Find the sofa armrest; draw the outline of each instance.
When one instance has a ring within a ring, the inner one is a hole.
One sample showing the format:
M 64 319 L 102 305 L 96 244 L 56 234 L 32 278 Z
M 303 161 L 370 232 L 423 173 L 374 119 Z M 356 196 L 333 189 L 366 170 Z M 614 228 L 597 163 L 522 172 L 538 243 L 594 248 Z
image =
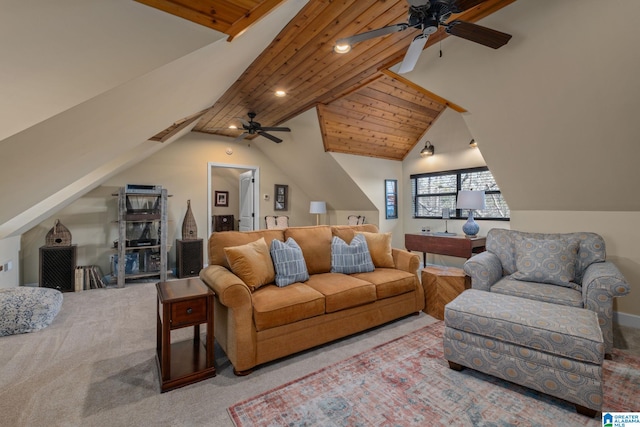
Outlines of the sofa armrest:
M 241 279 L 226 268 L 219 265 L 211 265 L 200 271 L 200 279 L 214 291 L 220 303 L 227 307 L 234 308 L 240 307 L 246 305 L 250 307 L 252 303 L 251 298 L 251 293 L 249 288 Z
M 463 267 L 465 273 L 471 277 L 471 284 L 472 288 L 486 291 L 490 291 L 491 286 L 497 282 L 502 276 L 502 265 L 497 255 L 486 251 L 478 254 L 467 260 Z
M 623 275 L 613 263 L 605 261 L 594 263 L 588 266 L 583 275 L 582 286 L 582 292 L 584 308 L 594 311 L 598 314 L 598 320 L 602 330 L 605 347 L 605 354 L 611 354 L 613 347 L 613 298 L 626 295 L 630 292 L 630 287 Z
M 238 374 L 250 371 L 256 365 L 257 343 L 256 334 L 253 321 L 253 311 L 251 293 L 247 285 L 237 276 L 223 266 L 211 265 L 200 271 L 200 278 L 216 293 L 216 308 L 214 313 L 215 325 L 215 336 L 216 340 L 226 353 L 234 368 L 234 372 Z
M 418 270 L 420 266 L 420 258 L 418 255 L 405 250 L 400 249 L 392 248 L 392 255 L 396 269 L 402 270 L 413 274 L 418 275 Z
M 588 266 L 583 275 L 582 286 L 582 290 L 585 306 L 593 304 L 598 304 L 598 300 L 603 301 L 602 295 L 608 298 L 623 296 L 630 292 L 630 287 L 623 275 L 613 263 L 606 261 L 594 263 Z

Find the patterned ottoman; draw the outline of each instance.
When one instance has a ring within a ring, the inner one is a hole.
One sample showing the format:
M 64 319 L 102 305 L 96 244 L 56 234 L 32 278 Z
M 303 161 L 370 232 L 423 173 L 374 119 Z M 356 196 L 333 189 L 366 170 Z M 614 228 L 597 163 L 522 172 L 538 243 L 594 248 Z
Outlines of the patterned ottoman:
M 604 344 L 596 313 L 590 310 L 554 304 L 478 290 L 471 289 L 465 291 L 445 307 L 444 355 L 452 369 L 460 370 L 465 366 L 574 403 L 578 413 L 593 417 L 602 409 L 602 368 L 604 353 Z
M 15 288 L 0 289 L 0 336 L 32 332 L 44 328 L 50 324 L 58 313 L 61 307 L 63 299 L 62 293 L 56 289 L 33 287 L 13 287 Z

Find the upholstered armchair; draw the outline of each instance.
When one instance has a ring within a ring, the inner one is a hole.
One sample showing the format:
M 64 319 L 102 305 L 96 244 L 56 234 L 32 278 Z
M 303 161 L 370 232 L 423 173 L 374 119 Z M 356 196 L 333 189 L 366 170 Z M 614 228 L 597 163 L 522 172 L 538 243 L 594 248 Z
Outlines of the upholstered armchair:
M 492 229 L 487 233 L 486 251 L 471 258 L 464 265 L 464 270 L 471 278 L 472 288 L 558 304 L 589 309 L 597 313 L 604 340 L 606 354 L 611 354 L 613 346 L 613 298 L 628 294 L 631 290 L 626 280 L 614 264 L 606 260 L 605 243 L 601 235 L 586 232 L 555 234 L 529 233 L 503 229 Z

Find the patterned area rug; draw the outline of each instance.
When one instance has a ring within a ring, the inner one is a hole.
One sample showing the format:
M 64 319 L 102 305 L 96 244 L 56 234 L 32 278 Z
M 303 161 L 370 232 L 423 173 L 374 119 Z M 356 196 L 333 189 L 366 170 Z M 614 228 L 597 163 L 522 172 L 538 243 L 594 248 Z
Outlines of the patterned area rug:
M 472 426 L 507 425 L 530 426 L 571 425 L 580 426 L 602 426 L 601 416 L 591 419 L 576 413 L 572 404 L 511 383 L 468 369 L 459 372 L 449 369 L 448 364 L 443 358 L 442 345 L 443 322 L 438 322 L 424 328 L 250 399 L 234 405 L 227 410 L 236 426 L 423 426 L 427 425 Z M 613 360 L 606 360 L 604 366 L 604 411 L 627 412 L 640 411 L 640 358 L 616 349 Z

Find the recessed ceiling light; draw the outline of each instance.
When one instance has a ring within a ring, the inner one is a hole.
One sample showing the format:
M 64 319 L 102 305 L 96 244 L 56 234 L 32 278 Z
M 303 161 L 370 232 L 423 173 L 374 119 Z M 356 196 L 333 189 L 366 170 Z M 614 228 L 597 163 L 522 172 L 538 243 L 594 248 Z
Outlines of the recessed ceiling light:
M 235 125 L 231 125 L 230 124 L 229 129 L 237 129 L 237 126 Z
M 282 97 L 286 96 L 286 92 L 283 90 L 276 90 L 275 95 L 278 97 Z
M 343 42 L 338 41 L 334 47 L 334 52 L 341 54 L 347 53 L 351 50 L 351 46 L 349 43 Z

